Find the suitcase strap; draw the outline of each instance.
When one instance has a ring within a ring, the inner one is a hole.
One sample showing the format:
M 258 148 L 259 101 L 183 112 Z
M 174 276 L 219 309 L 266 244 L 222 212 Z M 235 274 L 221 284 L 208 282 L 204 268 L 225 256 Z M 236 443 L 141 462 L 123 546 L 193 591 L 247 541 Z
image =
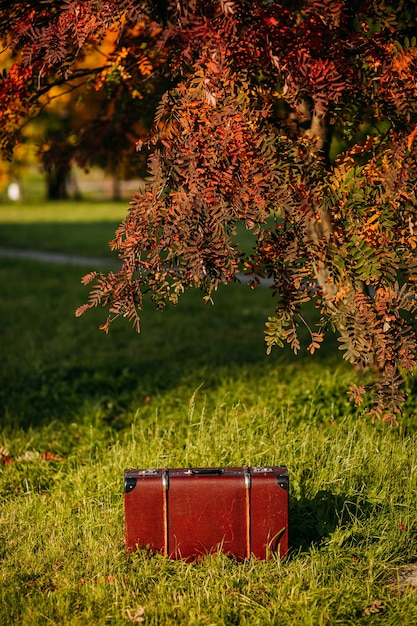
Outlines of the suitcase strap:
M 244 479 L 245 477 L 246 497 L 245 496 L 246 504 L 245 510 L 246 516 L 246 558 L 249 559 L 251 555 L 251 515 L 250 498 L 251 480 L 251 476 L 249 468 L 245 468 Z
M 245 514 L 246 536 L 246 558 L 249 559 L 251 555 L 251 508 L 250 493 L 252 480 L 250 471 L 248 467 L 244 467 L 245 498 Z M 163 529 L 164 543 L 163 552 L 164 556 L 169 556 L 169 541 L 168 518 L 168 501 L 169 479 L 168 470 L 165 470 L 162 475 L 163 497 Z M 212 473 L 221 473 L 217 471 Z
M 169 547 L 168 528 L 168 497 L 169 481 L 168 472 L 169 471 L 165 470 L 162 475 L 163 497 L 163 518 L 164 526 L 163 530 L 164 540 L 164 545 L 163 552 L 164 556 L 168 556 Z

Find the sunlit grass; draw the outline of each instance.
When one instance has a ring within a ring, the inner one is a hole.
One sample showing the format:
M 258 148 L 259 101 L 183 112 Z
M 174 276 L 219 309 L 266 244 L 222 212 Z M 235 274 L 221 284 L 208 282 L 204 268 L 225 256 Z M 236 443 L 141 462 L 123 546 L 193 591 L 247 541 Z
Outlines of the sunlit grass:
M 13 203 L 9 202 L 0 204 L 0 224 L 36 224 L 55 223 L 62 224 L 81 223 L 85 224 L 97 222 L 108 222 L 115 223 L 120 221 L 126 216 L 128 209 L 128 202 L 102 202 L 92 201 L 88 202 L 84 201 L 51 201 L 53 202 L 19 203 Z
M 130 427 L 118 432 L 106 424 L 106 411 L 87 403 L 67 426 L 56 423 L 5 437 L 4 442 L 17 459 L 3 469 L 3 563 L 0 573 L 3 623 L 33 624 L 46 622 L 82 624 L 126 623 L 136 615 L 145 615 L 146 623 L 219 624 L 367 624 L 374 608 L 380 623 L 412 624 L 417 615 L 417 601 L 413 594 L 398 595 L 389 587 L 396 579 L 400 565 L 415 559 L 416 438 L 350 417 L 325 424 L 333 413 L 322 406 L 320 424 L 309 410 L 297 426 L 283 402 L 280 411 L 269 410 L 267 400 L 253 393 L 250 404 L 232 403 L 224 391 L 196 392 L 187 398 L 183 390 L 171 390 L 138 405 L 130 414 Z M 208 465 L 277 462 L 287 462 L 291 477 L 290 509 L 292 550 L 286 561 L 236 563 L 223 556 L 211 556 L 201 563 L 186 564 L 140 554 L 126 557 L 123 540 L 122 474 L 125 467 Z M 321 379 L 317 369 L 310 374 L 316 386 Z
M 7 248 L 37 250 L 117 259 L 117 254 L 109 250 L 108 242 L 114 238 L 116 229 L 128 212 L 128 203 L 117 203 L 75 202 L 67 202 L 28 204 L 0 204 L 0 245 Z

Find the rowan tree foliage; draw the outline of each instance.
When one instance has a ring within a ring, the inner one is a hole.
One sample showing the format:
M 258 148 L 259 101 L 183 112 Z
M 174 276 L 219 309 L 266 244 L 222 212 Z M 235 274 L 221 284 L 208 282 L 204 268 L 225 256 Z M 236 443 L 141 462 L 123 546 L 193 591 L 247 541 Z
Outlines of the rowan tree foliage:
M 326 331 L 338 330 L 343 357 L 357 366 L 373 367 L 381 373 L 373 385 L 352 388 L 351 398 L 360 405 L 367 391 L 372 395 L 372 415 L 395 424 L 404 401 L 403 372 L 415 368 L 417 349 L 416 323 L 417 239 L 416 208 L 417 85 L 416 0 L 385 3 L 380 0 L 169 0 L 165 2 L 79 2 L 69 0 L 43 3 L 39 13 L 34 3 L 17 3 L 13 20 L 0 19 L 11 44 L 21 51 L 21 61 L 11 68 L 3 83 L 13 87 L 12 103 L 4 87 L 0 93 L 0 106 L 9 112 L 11 129 L 52 74 L 68 80 L 75 60 L 112 25 L 133 25 L 146 17 L 160 22 L 160 49 L 167 50 L 172 87 L 164 93 L 156 111 L 153 129 L 145 145 L 150 150 L 149 177 L 143 190 L 131 200 L 128 214 L 110 245 L 120 256 L 121 270 L 104 275 L 93 272 L 84 278 L 84 284 L 93 282 L 88 303 L 78 309 L 78 314 L 101 304 L 109 309 L 105 331 L 117 316 L 127 317 L 139 331 L 143 295 L 149 291 L 159 308 L 176 301 L 188 286 L 200 287 L 206 301 L 211 300 L 220 284 L 235 281 L 240 271 L 250 274 L 253 288 L 261 276 L 272 276 L 276 313 L 266 323 L 267 350 L 288 342 L 296 353 L 300 348 L 299 327 L 306 324 L 312 337 L 307 349 L 312 353 L 319 348 Z M 254 253 L 242 252 L 235 236 L 239 223 L 254 233 Z M 320 312 L 318 324 L 308 327 L 300 308 L 311 300 Z M 29 21 L 28 4 L 34 9 Z

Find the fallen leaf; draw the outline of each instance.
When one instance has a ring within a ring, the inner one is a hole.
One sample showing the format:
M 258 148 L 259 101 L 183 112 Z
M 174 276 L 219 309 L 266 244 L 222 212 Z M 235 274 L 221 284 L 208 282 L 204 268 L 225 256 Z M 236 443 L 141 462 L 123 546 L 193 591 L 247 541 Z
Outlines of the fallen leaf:
M 24 454 L 19 456 L 16 460 L 19 461 L 31 461 L 39 458 L 39 454 L 37 452 L 28 450 Z
M 363 610 L 363 615 L 365 616 L 369 616 L 373 614 L 378 613 L 384 610 L 385 608 L 385 603 L 381 600 L 376 599 L 367 607 Z
M 43 452 L 41 456 L 42 459 L 48 461 L 52 460 L 57 461 L 61 461 L 63 460 L 62 457 L 55 455 L 55 453 L 53 452 Z
M 139 623 L 143 623 L 145 620 L 144 615 L 145 611 L 144 607 L 140 607 L 136 609 L 128 609 L 126 610 L 127 618 L 130 622 Z

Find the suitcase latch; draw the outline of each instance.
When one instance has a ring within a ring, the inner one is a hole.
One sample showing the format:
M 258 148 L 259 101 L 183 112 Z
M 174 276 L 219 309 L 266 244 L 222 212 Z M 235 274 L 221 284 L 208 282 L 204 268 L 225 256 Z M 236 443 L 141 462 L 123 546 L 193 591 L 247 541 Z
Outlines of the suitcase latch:
M 169 489 L 169 478 L 168 471 L 164 471 L 162 475 L 162 484 L 163 488 L 165 491 Z

